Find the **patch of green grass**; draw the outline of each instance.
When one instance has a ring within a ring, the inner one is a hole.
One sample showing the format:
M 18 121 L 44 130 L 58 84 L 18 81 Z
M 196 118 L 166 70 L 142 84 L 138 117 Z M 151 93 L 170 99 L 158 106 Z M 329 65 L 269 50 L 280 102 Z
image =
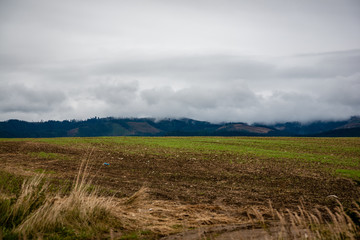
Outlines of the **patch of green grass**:
M 52 170 L 40 169 L 35 169 L 34 172 L 42 174 L 56 174 L 56 172 Z
M 127 234 L 120 237 L 121 240 L 126 240 L 135 239 L 139 239 L 139 234 L 138 236 L 137 232 L 132 232 L 134 233 Z
M 53 159 L 60 158 L 61 156 L 61 155 L 56 153 L 42 152 L 32 152 L 28 154 L 32 157 L 34 157 L 48 159 Z
M 71 158 L 68 155 L 59 153 L 46 152 L 40 151 L 42 152 L 34 152 L 28 153 L 29 156 L 33 158 L 38 158 L 50 160 L 55 159 L 68 160 Z
M 35 140 L 31 138 L 0 138 L 0 142 L 21 142 L 31 140 Z
M 0 171 L 0 193 L 8 195 L 16 195 L 20 192 L 22 183 L 23 181 L 23 177 L 9 173 L 4 171 Z
M 344 169 L 337 169 L 336 172 L 337 173 L 344 176 L 355 180 L 360 181 L 360 170 Z
M 19 225 L 23 221 L 36 209 L 40 207 L 45 201 L 44 189 L 47 187 L 43 184 L 43 180 L 40 176 L 29 180 L 24 180 L 23 184 L 21 185 L 21 189 L 17 196 L 9 201 L 9 199 L 5 198 L 0 198 L 1 211 L 0 214 L 2 216 L 1 220 L 0 225 L 9 230 Z M 16 234 L 16 232 L 10 230 L 11 234 Z
M 183 229 L 184 227 L 184 226 L 180 224 L 177 224 L 170 226 L 174 229 Z
M 140 231 L 130 232 L 121 236 L 120 239 L 123 240 L 144 240 L 157 239 L 160 237 L 156 234 L 148 230 L 142 230 Z

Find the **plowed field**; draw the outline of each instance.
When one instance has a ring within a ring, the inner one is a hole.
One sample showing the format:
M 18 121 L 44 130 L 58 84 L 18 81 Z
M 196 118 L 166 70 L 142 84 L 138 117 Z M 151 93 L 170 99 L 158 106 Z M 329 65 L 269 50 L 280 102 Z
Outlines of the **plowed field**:
M 239 223 L 248 216 L 248 210 L 255 207 L 266 212 L 270 201 L 275 209 L 296 209 L 301 202 L 308 208 L 319 206 L 334 207 L 334 197 L 345 206 L 360 198 L 360 138 L 235 138 L 191 137 L 179 138 L 108 137 L 104 138 L 66 138 L 44 139 L 0 139 L 0 171 L 23 176 L 44 173 L 47 178 L 61 180 L 72 180 L 77 173 L 81 161 L 85 159 L 89 160 L 92 183 L 100 186 L 105 192 L 113 194 L 120 199 L 129 197 L 141 190 L 144 195 L 140 206 L 127 209 L 127 213 L 138 213 L 140 208 L 150 213 L 142 217 L 148 223 L 138 227 L 165 234 L 179 232 L 202 225 L 231 224 Z

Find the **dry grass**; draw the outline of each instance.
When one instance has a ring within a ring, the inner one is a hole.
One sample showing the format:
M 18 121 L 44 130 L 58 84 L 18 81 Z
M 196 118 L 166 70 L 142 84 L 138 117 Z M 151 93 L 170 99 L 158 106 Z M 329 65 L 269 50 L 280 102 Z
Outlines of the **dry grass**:
M 21 236 L 24 238 L 37 238 L 49 235 L 55 235 L 61 238 L 65 236 L 76 238 L 100 237 L 107 232 L 109 233 L 111 225 L 115 225 L 115 219 L 112 215 L 110 210 L 112 206 L 112 197 L 103 197 L 99 196 L 97 187 L 91 189 L 89 177 L 89 156 L 86 160 L 82 161 L 78 174 L 74 182 L 73 187 L 67 195 L 61 194 L 60 188 L 55 192 L 51 192 L 49 188 L 49 184 L 45 182 L 43 175 L 38 175 L 23 182 L 21 191 L 14 204 L 7 204 L 7 208 L 3 207 L 2 213 L 7 215 L 4 222 L 6 226 L 5 233 L 9 236 Z
M 76 233 L 84 232 L 91 233 L 92 237 L 105 232 L 110 229 L 107 223 L 106 225 L 106 219 L 110 214 L 110 210 L 112 205 L 111 198 L 99 197 L 96 189 L 89 192 L 89 184 L 86 180 L 87 168 L 87 164 L 84 168 L 80 168 L 74 187 L 69 195 L 63 197 L 58 194 L 47 198 L 44 204 L 35 211 L 22 223 L 14 230 L 22 235 L 30 235 L 48 232 L 56 229 L 60 229 L 66 227 L 70 229 L 75 229 Z
M 272 218 L 267 221 L 264 220 L 263 213 L 254 208 L 248 214 L 255 216 L 255 220 L 262 225 L 271 239 L 355 239 L 353 240 L 360 239 L 360 226 L 354 223 L 360 219 L 360 206 L 355 201 L 352 208 L 346 211 L 340 202 L 336 201 L 338 205 L 333 211 L 326 207 L 321 207 L 311 210 L 307 210 L 302 203 L 298 207 L 298 211 L 292 211 L 288 209 L 282 211 L 274 210 L 270 203 L 270 212 L 274 213 Z
M 360 239 L 360 228 L 349 215 L 356 219 L 360 219 L 360 206 L 355 202 L 350 213 L 345 210 L 339 201 L 334 210 L 324 207 L 308 210 L 301 204 L 296 212 L 288 209 L 280 210 L 274 209 L 270 203 L 268 208 L 261 208 L 251 207 L 248 211 L 248 218 L 238 219 L 225 214 L 229 210 L 225 206 L 203 205 L 183 205 L 173 202 L 149 199 L 146 187 L 141 189 L 129 198 L 118 199 L 110 197 L 100 197 L 96 188 L 89 190 L 90 183 L 88 162 L 83 162 L 75 179 L 72 190 L 65 195 L 58 192 L 52 193 L 48 192 L 49 185 L 43 179 L 43 175 L 38 175 L 30 179 L 25 180 L 15 203 L 11 206 L 11 210 L 7 212 L 7 222 L 13 225 L 9 236 L 15 236 L 23 238 L 45 238 L 60 239 L 64 237 L 75 239 L 103 238 L 120 239 L 122 234 L 113 230 L 120 227 L 128 231 L 146 230 L 153 233 L 152 237 L 155 238 L 195 228 L 202 229 L 197 231 L 198 239 L 218 239 L 206 233 L 206 226 L 229 226 L 237 221 L 241 224 L 246 223 L 254 228 L 219 228 L 220 235 L 227 229 L 227 235 L 232 239 L 254 239 L 253 236 L 270 239 Z M 133 239 L 143 239 L 135 234 Z M 214 233 L 213 228 L 210 232 Z
M 128 198 L 120 199 L 118 204 L 114 211 L 114 212 L 121 221 L 123 225 L 126 229 L 139 230 L 137 229 L 147 230 L 159 235 L 159 236 L 163 236 L 201 227 L 222 224 L 228 224 L 240 221 L 246 220 L 244 216 L 241 220 L 239 217 L 230 216 L 230 210 L 226 206 L 206 204 L 182 204 L 176 201 L 156 200 L 152 199 L 148 193 L 150 189 L 142 188 L 132 196 Z
M 272 208 L 271 203 L 269 209 L 264 206 L 258 207 L 250 207 L 247 212 L 248 217 L 248 221 L 244 223 L 240 222 L 231 224 L 202 227 L 196 229 L 169 236 L 163 239 L 164 240 L 192 239 L 201 240 L 209 239 L 214 240 L 237 240 L 264 239 L 268 240 L 291 239 L 306 239 L 343 240 L 347 239 L 352 240 L 356 240 L 360 239 L 360 228 L 359 224 L 360 216 L 360 206 L 355 202 L 352 209 L 345 210 L 342 205 L 338 201 L 338 207 L 331 211 L 328 207 L 321 207 L 311 210 L 307 210 L 302 203 L 298 208 L 297 211 L 286 209 L 280 211 Z

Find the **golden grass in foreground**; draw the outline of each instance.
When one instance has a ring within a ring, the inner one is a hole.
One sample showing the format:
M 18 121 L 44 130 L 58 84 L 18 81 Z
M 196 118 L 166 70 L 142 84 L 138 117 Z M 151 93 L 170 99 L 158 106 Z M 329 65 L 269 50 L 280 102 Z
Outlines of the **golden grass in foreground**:
M 269 239 L 355 239 L 360 239 L 360 226 L 355 224 L 355 221 L 360 221 L 360 206 L 355 201 L 352 209 L 347 213 L 344 209 L 341 203 L 337 201 L 338 205 L 333 211 L 326 207 L 316 208 L 312 211 L 306 210 L 303 204 L 298 207 L 298 211 L 292 211 L 288 209 L 281 211 L 276 210 L 272 208 L 271 203 L 269 210 L 272 217 L 270 222 L 265 220 L 263 215 L 261 212 L 254 208 L 249 212 L 249 217 L 253 224 L 259 223 L 266 231 L 268 235 L 273 236 Z M 354 219 L 354 220 L 348 215 L 350 214 Z
M 42 206 L 38 208 L 30 215 L 18 226 L 16 227 L 15 232 L 24 235 L 32 235 L 54 231 L 54 229 L 68 228 L 74 230 L 78 233 L 85 232 L 94 236 L 101 234 L 109 230 L 109 226 L 107 222 L 109 221 L 111 204 L 111 198 L 99 197 L 96 190 L 88 191 L 89 183 L 86 182 L 85 171 L 84 172 L 81 167 L 78 176 L 76 180 L 75 185 L 69 195 L 63 196 L 57 194 L 54 196 L 47 196 Z
M 306 210 L 302 203 L 299 207 L 297 211 L 292 211 L 288 209 L 281 211 L 275 209 L 270 205 L 267 209 L 263 206 L 258 208 L 252 207 L 247 211 L 248 217 L 248 222 L 213 226 L 202 226 L 196 229 L 166 237 L 162 240 L 191 239 L 197 239 L 206 240 L 210 239 L 217 240 L 233 240 L 264 239 L 270 240 L 285 239 L 322 239 L 326 240 L 331 239 L 350 239 L 356 240 L 360 239 L 360 228 L 359 224 L 360 216 L 360 207 L 356 202 L 351 210 L 346 211 L 338 201 L 339 205 L 332 211 L 325 207 L 310 210 Z
M 73 187 L 69 193 L 65 195 L 60 193 L 60 190 L 54 193 L 50 192 L 49 185 L 44 180 L 43 175 L 38 175 L 24 181 L 20 193 L 12 206 L 7 199 L 2 200 L 1 214 L 5 214 L 4 223 L 5 229 L 3 228 L 4 233 L 0 235 L 4 235 L 4 238 L 19 237 L 24 237 L 37 238 L 49 236 L 61 238 L 63 237 L 82 238 L 86 238 L 99 237 L 103 234 L 110 231 L 110 226 L 117 226 L 110 212 L 112 197 L 100 197 L 96 188 L 90 191 L 89 189 L 90 183 L 88 179 L 88 162 L 83 160 Z

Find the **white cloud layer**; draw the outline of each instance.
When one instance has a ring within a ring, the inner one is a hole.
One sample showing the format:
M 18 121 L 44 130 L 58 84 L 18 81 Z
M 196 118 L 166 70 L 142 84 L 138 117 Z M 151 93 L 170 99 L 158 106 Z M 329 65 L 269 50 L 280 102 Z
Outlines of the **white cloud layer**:
M 233 0 L 187 1 L 138 0 L 130 1 L 88 1 L 2 0 L 0 4 L 0 121 L 15 118 L 27 120 L 70 119 L 82 119 L 95 116 L 136 117 L 186 117 L 215 122 L 226 121 L 267 122 L 300 120 L 305 122 L 312 120 L 340 119 L 360 114 L 360 2 L 356 0 L 342 0 L 295 1 L 281 0 L 237 1 Z

